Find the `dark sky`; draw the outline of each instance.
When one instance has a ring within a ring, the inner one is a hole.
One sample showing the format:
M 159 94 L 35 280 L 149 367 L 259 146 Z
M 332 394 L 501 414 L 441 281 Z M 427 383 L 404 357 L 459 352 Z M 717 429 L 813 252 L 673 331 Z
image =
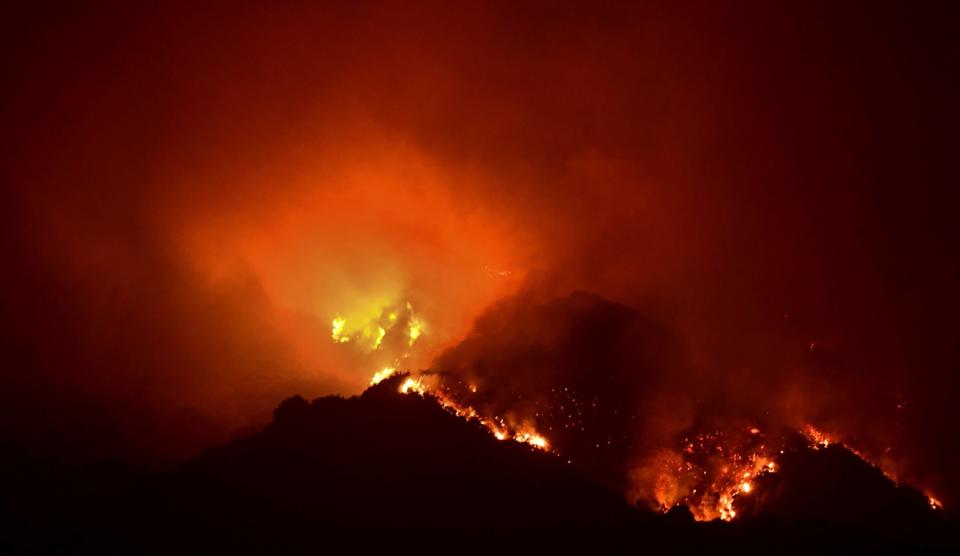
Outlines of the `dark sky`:
M 551 3 L 278 3 L 263 4 L 39 7 L 5 17 L 3 215 L 3 435 L 74 457 L 176 457 L 261 419 L 285 396 L 358 393 L 382 362 L 331 344 L 330 318 L 409 301 L 429 326 L 408 364 L 422 367 L 465 335 L 484 308 L 510 293 L 536 291 L 539 299 L 583 289 L 638 309 L 669 329 L 682 345 L 685 375 L 742 403 L 793 413 L 887 458 L 904 476 L 952 501 L 960 499 L 956 442 L 960 315 L 956 181 L 957 20 L 945 3 L 644 3 L 562 6 Z

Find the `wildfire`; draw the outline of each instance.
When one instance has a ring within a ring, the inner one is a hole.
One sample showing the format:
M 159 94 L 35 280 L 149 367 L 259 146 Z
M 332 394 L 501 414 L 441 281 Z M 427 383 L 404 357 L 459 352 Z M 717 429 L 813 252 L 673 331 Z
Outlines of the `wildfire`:
M 412 346 L 421 335 L 423 331 L 424 324 L 422 320 L 415 316 L 412 316 L 408 324 L 408 333 L 409 339 L 408 346 L 412 347 Z
M 344 331 L 346 324 L 346 319 L 339 316 L 335 316 L 332 321 L 332 327 L 331 336 L 334 342 L 345 343 L 350 340 L 349 336 L 345 335 Z
M 783 453 L 782 449 L 771 447 L 765 433 L 755 425 L 738 431 L 703 433 L 682 439 L 682 451 L 666 454 L 657 476 L 652 497 L 663 512 L 678 504 L 683 504 L 689 507 L 695 519 L 702 521 L 718 519 L 729 521 L 737 518 L 736 501 L 738 497 L 755 495 L 758 478 L 778 471 L 776 456 Z M 482 414 L 472 406 L 459 400 L 441 382 L 440 375 L 421 374 L 406 377 L 397 388 L 400 394 L 416 394 L 433 400 L 445 409 L 463 419 L 479 423 L 499 441 L 511 440 L 553 453 L 551 442 L 529 421 L 520 422 Z M 812 449 L 821 449 L 839 441 L 807 423 L 801 430 Z M 395 374 L 395 367 L 386 367 L 372 376 L 371 384 L 376 384 Z M 939 500 L 928 494 L 929 506 L 934 509 L 943 508 Z M 476 384 L 466 383 L 465 390 L 472 393 L 476 392 Z M 850 451 L 864 459 L 860 452 Z
M 406 394 L 412 391 L 422 395 L 428 392 L 421 378 L 417 378 L 415 379 L 411 377 L 406 379 L 399 388 L 400 393 Z
M 726 434 L 721 431 L 706 433 L 683 439 L 682 450 L 669 460 L 670 464 L 659 467 L 654 497 L 663 512 L 677 504 L 686 504 L 698 521 L 717 519 L 728 521 L 738 517 L 734 507 L 737 496 L 750 496 L 756 489 L 756 479 L 764 474 L 777 472 L 778 465 L 774 459 L 784 450 L 771 450 L 763 438 L 763 433 L 758 427 L 752 426 L 747 429 L 747 435 Z M 893 473 L 872 462 L 860 452 L 810 424 L 805 424 L 799 431 L 807 438 L 810 449 L 819 450 L 837 443 L 865 462 L 879 469 L 893 482 L 897 482 Z M 928 494 L 928 503 L 932 509 L 938 510 L 943 507 L 938 499 Z
M 809 440 L 811 448 L 816 449 L 829 446 L 831 444 L 839 444 L 845 449 L 858 457 L 865 462 L 881 471 L 889 480 L 895 483 L 899 483 L 896 473 L 888 467 L 869 458 L 855 448 L 846 443 L 837 440 L 809 424 L 805 424 L 802 430 L 803 435 Z
M 688 505 L 695 519 L 702 521 L 718 519 L 729 521 L 737 517 L 736 498 L 754 496 L 758 487 L 757 478 L 778 471 L 777 455 L 784 453 L 780 446 L 772 447 L 766 433 L 759 426 L 751 424 L 725 431 L 706 432 L 682 438 L 679 451 L 665 450 L 652 474 L 645 475 L 652 491 L 645 490 L 639 497 L 655 501 L 661 512 L 679 504 Z M 418 373 L 404 378 L 398 387 L 398 393 L 406 395 L 414 394 L 433 400 L 446 410 L 463 419 L 481 424 L 498 441 L 514 440 L 539 450 L 555 453 L 549 440 L 537 430 L 532 418 L 520 419 L 511 413 L 504 417 L 482 413 L 467 402 L 479 389 L 473 381 L 461 383 L 462 389 L 444 385 L 440 374 Z M 395 351 L 377 357 L 397 356 L 392 363 L 375 372 L 369 380 L 371 386 L 380 383 L 396 374 L 401 360 L 423 334 L 426 322 L 414 312 L 410 302 L 399 307 L 382 309 L 368 322 L 348 328 L 347 318 L 337 315 L 332 319 L 331 337 L 335 343 L 352 345 L 375 352 L 388 345 Z M 864 455 L 810 424 L 804 424 L 799 431 L 808 441 L 811 449 L 818 450 L 838 443 L 894 480 L 893 474 L 870 462 Z M 586 404 L 573 398 L 559 403 L 559 412 L 569 418 L 573 415 L 581 416 Z M 937 511 L 942 508 L 941 501 L 928 493 L 929 506 Z M 392 330 L 406 332 L 398 341 L 390 340 Z M 534 416 L 544 418 L 543 409 Z
M 529 444 L 538 448 L 546 450 L 549 446 L 547 439 L 534 431 L 528 431 L 524 432 L 519 432 L 513 437 L 516 441 Z
M 838 444 L 848 451 L 855 455 L 868 464 L 879 470 L 891 481 L 896 484 L 899 483 L 895 472 L 882 464 L 874 461 L 853 447 L 832 437 L 813 426 L 806 423 L 801 431 L 810 443 L 810 447 L 814 449 L 818 449 L 829 446 L 831 444 Z M 941 510 L 943 506 L 941 502 L 934 496 L 927 494 L 928 502 L 931 509 L 936 510 Z
M 777 455 L 785 453 L 778 447 L 771 447 L 764 431 L 755 425 L 734 431 L 714 431 L 683 438 L 680 451 L 666 451 L 660 459 L 661 464 L 654 477 L 654 491 L 650 494 L 663 512 L 678 504 L 687 505 L 698 521 L 720 520 L 729 521 L 739 516 L 735 508 L 737 497 L 756 495 L 758 478 L 778 471 Z M 556 454 L 547 438 L 541 434 L 530 420 L 521 422 L 482 414 L 472 406 L 461 401 L 442 383 L 439 375 L 419 374 L 406 377 L 397 389 L 402 394 L 416 394 L 433 400 L 448 411 L 466 420 L 479 423 L 496 439 L 502 441 L 511 440 Z M 800 431 L 808 440 L 810 448 L 818 450 L 834 444 L 845 444 L 807 423 Z M 395 374 L 395 367 L 387 367 L 374 374 L 370 384 L 376 384 Z M 928 494 L 929 507 L 939 511 L 943 506 L 938 499 Z M 463 388 L 470 393 L 476 393 L 476 384 L 466 383 Z M 859 451 L 849 450 L 870 464 Z
M 659 458 L 659 466 L 652 477 L 653 491 L 642 495 L 655 501 L 663 512 L 678 504 L 688 505 L 696 521 L 718 520 L 731 521 L 739 516 L 735 508 L 738 497 L 754 496 L 758 487 L 757 479 L 780 469 L 775 457 L 784 453 L 780 446 L 772 447 L 764 431 L 759 426 L 749 426 L 738 430 L 707 432 L 683 438 L 680 451 L 666 450 Z M 483 414 L 454 395 L 452 390 L 442 384 L 440 375 L 420 374 L 406 377 L 397 388 L 400 394 L 416 394 L 433 400 L 445 409 L 463 419 L 479 423 L 496 439 L 502 441 L 511 440 L 556 454 L 547 438 L 538 432 L 533 423 Z M 808 439 L 810 449 L 818 450 L 839 443 L 869 464 L 863 455 L 840 442 L 834 437 L 806 423 L 799 431 Z M 376 384 L 395 374 L 395 367 L 387 367 L 373 375 L 370 384 Z M 929 507 L 939 511 L 943 506 L 938 499 L 928 494 Z M 474 393 L 478 390 L 473 382 L 463 383 L 465 391 Z
M 426 332 L 427 322 L 414 311 L 413 305 L 409 301 L 399 305 L 389 304 L 359 312 L 357 319 L 351 312 L 349 328 L 347 318 L 339 314 L 333 317 L 331 324 L 331 338 L 335 343 L 344 344 L 351 342 L 354 347 L 372 352 L 389 351 L 382 356 L 396 356 L 392 364 L 385 366 L 373 374 L 369 381 L 370 386 L 378 384 L 395 374 L 400 361 L 409 357 L 412 347 Z M 455 399 L 450 391 L 442 387 L 437 375 L 422 375 L 405 377 L 397 390 L 402 394 L 414 393 L 433 399 L 447 410 L 464 419 L 476 421 L 489 430 L 494 437 L 500 440 L 512 439 L 545 451 L 550 449 L 550 442 L 529 422 L 515 423 L 496 416 L 483 416 L 471 406 Z M 397 348 L 397 343 L 391 340 L 394 329 L 406 333 L 405 347 Z M 476 384 L 470 384 L 468 388 L 471 393 L 477 393 Z M 390 351 L 384 346 L 394 346 Z
M 372 386 L 377 384 L 388 378 L 393 375 L 396 371 L 395 367 L 386 367 L 381 370 L 375 373 L 371 379 L 369 384 Z
M 487 429 L 498 440 L 505 440 L 510 439 L 544 451 L 550 451 L 551 445 L 547 438 L 538 432 L 533 424 L 526 422 L 518 424 L 514 424 L 498 416 L 484 417 L 473 407 L 455 400 L 440 384 L 439 379 L 436 375 L 420 375 L 406 377 L 398 388 L 398 392 L 402 394 L 414 393 L 432 399 L 448 411 L 468 421 L 476 421 Z M 376 373 L 371 381 L 373 385 L 394 374 L 394 369 L 390 368 Z M 383 374 L 388 370 L 390 374 Z
M 834 442 L 830 437 L 810 424 L 805 424 L 802 430 L 803 434 L 810 440 L 812 449 L 818 449 L 822 447 L 827 447 Z
M 773 453 L 765 434 L 756 425 L 724 431 L 704 432 L 680 439 L 680 450 L 663 449 L 651 460 L 652 464 L 637 469 L 638 490 L 634 493 L 638 499 L 655 501 L 657 509 L 664 512 L 677 505 L 687 505 L 696 520 L 707 521 L 718 519 L 728 521 L 736 518 L 735 501 L 739 496 L 751 496 L 756 490 L 758 477 L 777 471 Z
M 333 342 L 341 344 L 351 343 L 355 348 L 372 352 L 379 351 L 390 351 L 388 355 L 406 358 L 410 355 L 409 351 L 426 330 L 426 321 L 420 316 L 416 314 L 410 301 L 402 304 L 386 303 L 351 312 L 345 316 L 338 314 L 331 320 L 331 337 Z M 395 337 L 395 330 L 397 335 L 403 333 L 406 337 L 406 341 L 393 342 L 391 339 Z M 390 350 L 385 350 L 386 346 L 393 346 Z M 400 347 L 401 342 L 406 346 Z

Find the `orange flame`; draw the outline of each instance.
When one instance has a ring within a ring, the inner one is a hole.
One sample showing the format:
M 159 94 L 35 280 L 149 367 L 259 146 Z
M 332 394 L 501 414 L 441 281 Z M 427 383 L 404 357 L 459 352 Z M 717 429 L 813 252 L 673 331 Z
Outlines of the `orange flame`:
M 688 505 L 696 521 L 720 520 L 729 521 L 736 518 L 735 501 L 740 496 L 752 496 L 756 489 L 756 480 L 763 475 L 777 472 L 778 464 L 774 458 L 784 450 L 771 450 L 766 443 L 763 430 L 752 425 L 739 435 L 733 434 L 727 435 L 720 431 L 700 434 L 683 440 L 682 452 L 666 451 L 661 455 L 657 469 L 652 476 L 653 490 L 642 497 L 652 497 L 659 509 L 664 512 L 678 504 Z M 482 424 L 497 441 L 510 439 L 554 454 L 550 442 L 529 422 L 510 422 L 498 416 L 484 416 L 477 409 L 454 398 L 441 384 L 438 375 L 407 376 L 397 389 L 402 394 L 414 393 L 433 400 L 445 409 L 461 418 Z M 834 437 L 806 423 L 800 431 L 808 440 L 811 449 L 818 450 L 838 443 L 868 463 L 877 467 L 857 451 L 840 442 Z M 386 368 L 372 376 L 371 384 L 375 384 L 394 374 L 394 368 Z M 942 503 L 934 496 L 927 494 L 930 507 L 937 510 L 942 509 Z M 470 384 L 467 389 L 474 393 L 476 385 Z M 892 474 L 884 472 L 894 481 Z
M 397 389 L 402 394 L 415 393 L 434 400 L 448 411 L 466 420 L 475 421 L 484 426 L 496 439 L 501 440 L 511 439 L 517 442 L 526 444 L 543 451 L 550 451 L 550 443 L 548 439 L 537 431 L 531 423 L 527 422 L 518 425 L 512 424 L 497 416 L 483 417 L 477 410 L 470 406 L 459 402 L 445 392 L 439 385 L 437 380 L 430 380 L 431 376 L 422 375 L 415 377 L 411 376 L 406 378 Z M 374 384 L 393 374 L 393 369 L 384 369 L 374 375 L 370 383 Z M 389 374 L 380 376 L 389 370 Z

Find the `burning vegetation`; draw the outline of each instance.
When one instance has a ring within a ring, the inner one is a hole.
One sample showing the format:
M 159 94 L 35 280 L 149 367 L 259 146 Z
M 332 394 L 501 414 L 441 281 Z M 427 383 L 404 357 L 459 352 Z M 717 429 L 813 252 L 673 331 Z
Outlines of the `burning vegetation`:
M 415 313 L 411 303 L 406 301 L 400 309 L 390 307 L 376 311 L 375 315 L 358 323 L 351 329 L 344 317 L 337 315 L 331 320 L 331 338 L 336 343 L 344 344 L 352 342 L 371 352 L 384 351 L 384 339 L 400 331 L 404 336 L 402 341 L 393 343 L 401 348 L 392 353 L 394 363 L 375 372 L 368 383 L 373 387 L 396 374 L 399 363 L 410 356 L 410 351 L 427 328 L 426 320 Z M 457 399 L 451 389 L 444 387 L 438 375 L 421 374 L 414 376 L 407 376 L 400 384 L 398 391 L 403 394 L 416 394 L 432 399 L 452 413 L 467 420 L 475 421 L 489 430 L 498 441 L 510 439 L 548 452 L 550 443 L 535 427 L 530 420 L 518 421 L 511 416 L 505 417 L 482 414 L 468 404 Z M 472 394 L 477 392 L 477 385 L 471 384 L 467 388 Z
M 437 375 L 421 375 L 416 377 L 408 377 L 401 384 L 398 391 L 403 394 L 413 393 L 433 399 L 444 408 L 458 416 L 470 421 L 475 421 L 489 430 L 494 437 L 499 440 L 505 440 L 509 439 L 532 446 L 538 449 L 546 451 L 550 451 L 550 443 L 544 436 L 537 431 L 535 425 L 530 422 L 519 422 L 494 415 L 483 415 L 473 407 L 455 399 L 448 389 L 443 388 Z
M 688 506 L 696 520 L 710 520 L 715 519 L 730 520 L 738 515 L 733 503 L 738 496 L 752 494 L 756 480 L 760 475 L 776 472 L 775 451 L 770 449 L 765 437 L 757 427 L 750 427 L 745 431 L 718 431 L 685 437 L 681 441 L 682 448 L 678 451 L 664 451 L 655 460 L 655 476 L 652 497 L 656 508 L 664 512 L 679 504 Z
M 389 334 L 391 338 L 402 337 L 398 344 L 406 347 L 401 356 L 405 358 L 409 356 L 408 351 L 422 335 L 426 329 L 425 321 L 415 313 L 412 305 L 409 301 L 397 306 L 377 307 L 368 311 L 359 311 L 348 319 L 338 314 L 331 321 L 331 338 L 336 343 L 350 343 L 372 352 L 378 352 L 385 348 L 384 341 Z
M 665 512 L 681 504 L 688 507 L 696 521 L 731 520 L 739 516 L 741 503 L 761 496 L 765 477 L 779 472 L 780 460 L 792 439 L 800 438 L 805 448 L 819 450 L 836 444 L 883 472 L 884 476 L 896 483 L 896 474 L 872 462 L 864 454 L 808 423 L 797 427 L 769 426 L 746 419 L 725 419 L 719 427 L 692 422 L 650 442 L 636 433 L 649 428 L 650 414 L 641 410 L 649 399 L 636 383 L 604 384 L 584 375 L 581 367 L 607 361 L 618 379 L 617 360 L 643 364 L 659 363 L 658 358 L 636 357 L 637 316 L 620 306 L 581 294 L 540 308 L 547 320 L 513 314 L 506 327 L 501 321 L 481 320 L 472 336 L 439 358 L 433 369 L 420 372 L 406 371 L 396 381 L 398 393 L 430 399 L 454 415 L 484 427 L 495 439 L 519 442 L 551 454 L 586 471 L 600 482 L 625 493 L 629 501 Z M 331 338 L 337 344 L 354 344 L 374 354 L 390 355 L 391 361 L 373 374 L 369 382 L 373 386 L 397 375 L 428 324 L 408 302 L 397 308 L 385 308 L 366 321 L 352 323 L 337 315 L 331 322 Z M 560 353 L 524 344 L 544 339 Z M 524 337 L 519 325 L 539 331 L 536 336 Z M 943 507 L 935 497 L 929 496 L 929 507 L 936 509 Z M 491 348 L 480 356 L 473 350 L 480 346 Z M 649 335 L 651 331 L 640 323 L 639 332 Z
M 687 506 L 695 520 L 702 521 L 720 520 L 729 521 L 738 516 L 737 503 L 739 498 L 753 496 L 763 478 L 779 470 L 778 457 L 782 455 L 793 437 L 802 437 L 805 441 L 803 448 L 817 451 L 832 445 L 837 445 L 879 471 L 893 483 L 897 483 L 895 476 L 869 460 L 859 451 L 835 440 L 810 424 L 805 424 L 801 430 L 773 441 L 757 426 L 728 432 L 718 431 L 683 437 L 678 450 L 663 450 L 650 458 L 650 464 L 641 469 L 652 470 L 654 475 L 640 478 L 653 483 L 653 492 L 635 493 L 637 503 L 645 503 L 664 513 L 679 505 Z M 499 440 L 514 440 L 566 459 L 563 449 L 555 447 L 539 432 L 533 421 L 518 422 L 493 415 L 483 414 L 467 402 L 457 400 L 451 390 L 443 385 L 440 375 L 406 376 L 397 390 L 402 394 L 416 394 L 433 400 L 447 410 L 461 418 L 479 423 Z M 930 509 L 941 510 L 942 505 L 937 498 L 927 495 Z
M 754 496 L 765 476 L 777 473 L 780 467 L 778 459 L 788 448 L 790 438 L 803 438 L 803 448 L 816 451 L 832 446 L 838 446 L 880 472 L 893 483 L 897 482 L 893 475 L 867 459 L 859 451 L 844 444 L 807 423 L 799 430 L 772 440 L 756 425 L 732 431 L 715 431 L 682 437 L 677 450 L 662 450 L 650 457 L 647 465 L 640 468 L 638 480 L 653 485 L 652 490 L 631 493 L 636 503 L 644 503 L 664 513 L 679 505 L 687 506 L 695 520 L 702 521 L 720 520 L 729 521 L 738 517 L 737 502 L 744 497 Z M 406 375 L 399 383 L 397 391 L 402 394 L 414 394 L 432 400 L 451 413 L 465 420 L 480 424 L 499 440 L 510 440 L 527 444 L 573 463 L 562 448 L 552 445 L 538 429 L 534 421 L 518 421 L 513 415 L 507 418 L 483 413 L 466 401 L 457 399 L 453 389 L 444 385 L 441 376 L 433 374 Z M 942 510 L 942 505 L 934 496 L 928 496 L 928 505 L 935 510 Z M 474 385 L 468 385 L 467 390 L 474 394 L 479 393 Z

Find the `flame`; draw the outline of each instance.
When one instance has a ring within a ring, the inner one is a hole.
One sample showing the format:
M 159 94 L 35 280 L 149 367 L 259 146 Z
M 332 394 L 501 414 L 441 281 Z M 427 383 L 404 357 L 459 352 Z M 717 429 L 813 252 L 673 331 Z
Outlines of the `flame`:
M 427 390 L 421 378 L 413 379 L 415 378 L 410 377 L 403 382 L 399 388 L 400 393 L 406 394 L 412 391 L 422 395 L 426 393 Z
M 810 443 L 810 447 L 816 450 L 823 447 L 827 447 L 831 444 L 838 444 L 848 451 L 852 453 L 868 464 L 878 469 L 891 481 L 895 483 L 899 483 L 896 473 L 890 468 L 869 458 L 863 453 L 847 443 L 837 440 L 836 437 L 829 435 L 809 424 L 805 424 L 801 432 L 804 434 Z
M 374 341 L 374 351 L 380 348 L 383 340 L 386 334 L 386 330 L 381 326 L 377 326 L 378 331 L 376 339 Z
M 831 444 L 838 444 L 848 451 L 855 455 L 868 464 L 882 472 L 885 477 L 895 484 L 899 484 L 898 478 L 894 470 L 885 465 L 883 461 L 878 462 L 867 456 L 860 451 L 846 443 L 839 440 L 835 437 L 827 434 L 808 423 L 803 426 L 801 431 L 810 443 L 810 447 L 814 449 L 818 449 L 829 446 Z M 939 510 L 943 507 L 941 502 L 935 497 L 928 493 L 927 496 L 929 506 L 935 510 Z
M 737 497 L 751 495 L 756 489 L 756 479 L 763 475 L 776 472 L 777 468 L 765 434 L 758 426 L 751 426 L 732 430 L 708 432 L 682 438 L 679 451 L 665 450 L 654 458 L 653 466 L 643 468 L 637 477 L 639 491 L 635 493 L 637 499 L 651 500 L 659 510 L 665 512 L 675 505 L 682 504 L 689 507 L 695 519 L 702 521 L 718 519 L 729 521 L 737 516 L 734 506 Z
M 718 510 L 720 519 L 725 521 L 729 521 L 736 517 L 737 513 L 733 508 L 733 503 L 734 495 L 728 494 L 721 495 L 717 509 Z
M 378 365 L 384 365 L 371 379 L 370 385 L 376 384 L 391 375 L 401 361 L 408 361 L 415 354 L 414 344 L 422 335 L 427 325 L 425 319 L 414 312 L 413 305 L 408 301 L 400 303 L 385 301 L 388 296 L 379 296 L 372 302 L 343 313 L 338 313 L 331 319 L 331 337 L 334 343 L 344 345 L 344 349 L 349 349 L 359 353 L 363 357 L 371 357 Z
M 544 435 L 540 434 L 532 423 L 526 422 L 519 424 L 513 424 L 498 416 L 484 417 L 476 409 L 469 405 L 458 401 L 446 390 L 439 384 L 439 378 L 435 375 L 420 375 L 406 377 L 398 388 L 398 392 L 402 394 L 414 393 L 434 400 L 445 409 L 457 416 L 469 421 L 474 421 L 485 427 L 499 441 L 510 439 L 544 451 L 550 451 L 552 445 Z M 387 368 L 374 374 L 370 384 L 375 384 L 394 374 L 395 369 Z
M 335 316 L 332 321 L 332 327 L 331 336 L 334 342 L 343 343 L 349 342 L 350 338 L 344 334 L 346 324 L 347 320 L 339 316 Z
M 408 324 L 408 333 L 409 339 L 408 346 L 411 347 L 421 335 L 423 331 L 424 324 L 422 320 L 416 316 L 412 316 Z
M 814 449 L 818 449 L 822 447 L 827 447 L 834 442 L 832 438 L 810 424 L 805 424 L 802 430 L 802 432 L 808 439 L 811 443 L 811 447 Z
M 683 440 L 682 459 L 673 461 L 672 465 L 660 467 L 654 495 L 658 508 L 664 511 L 677 504 L 686 504 L 698 521 L 718 519 L 728 521 L 738 517 L 734 508 L 736 497 L 751 495 L 756 489 L 756 479 L 765 474 L 778 472 L 778 465 L 774 459 L 784 450 L 771 450 L 765 441 L 763 431 L 758 427 L 752 426 L 746 429 L 747 435 L 725 434 L 721 431 L 701 434 Z M 870 460 L 862 453 L 810 424 L 804 424 L 799 432 L 805 436 L 811 449 L 819 450 L 836 443 L 881 471 L 893 482 L 897 482 L 895 474 Z M 941 501 L 927 493 L 929 505 L 934 509 L 942 508 Z M 684 495 L 682 485 L 693 485 Z
M 662 453 L 653 475 L 646 475 L 652 479 L 653 489 L 641 497 L 654 500 L 657 508 L 664 512 L 679 504 L 687 505 L 697 521 L 719 520 L 730 521 L 738 517 L 735 505 L 738 497 L 755 495 L 758 478 L 778 471 L 777 455 L 785 453 L 783 449 L 771 448 L 763 430 L 756 425 L 724 432 L 714 431 L 683 438 L 679 453 L 669 450 Z M 506 419 L 496 415 L 485 415 L 453 394 L 453 390 L 442 384 L 440 375 L 423 373 L 405 377 L 397 391 L 403 395 L 416 394 L 430 399 L 460 418 L 480 424 L 496 439 L 502 441 L 511 440 L 558 455 L 547 438 L 539 432 L 532 421 L 517 422 L 511 415 Z M 799 432 L 807 438 L 811 449 L 818 450 L 838 443 L 868 463 L 879 468 L 857 451 L 810 424 L 804 424 Z M 369 384 L 377 384 L 396 373 L 396 368 L 391 366 L 374 373 Z M 929 506 L 935 510 L 942 509 L 942 504 L 934 495 L 927 494 Z M 475 383 L 462 384 L 469 396 L 477 391 Z M 896 483 L 891 473 L 884 473 Z
M 536 430 L 529 426 L 526 426 L 523 430 L 519 430 L 513 437 L 515 441 L 528 444 L 543 450 L 549 450 L 549 442 L 545 437 L 536 432 Z
M 396 367 L 386 367 L 381 370 L 375 373 L 371 379 L 369 384 L 372 386 L 377 384 L 381 382 L 387 378 L 393 375 L 396 371 Z

